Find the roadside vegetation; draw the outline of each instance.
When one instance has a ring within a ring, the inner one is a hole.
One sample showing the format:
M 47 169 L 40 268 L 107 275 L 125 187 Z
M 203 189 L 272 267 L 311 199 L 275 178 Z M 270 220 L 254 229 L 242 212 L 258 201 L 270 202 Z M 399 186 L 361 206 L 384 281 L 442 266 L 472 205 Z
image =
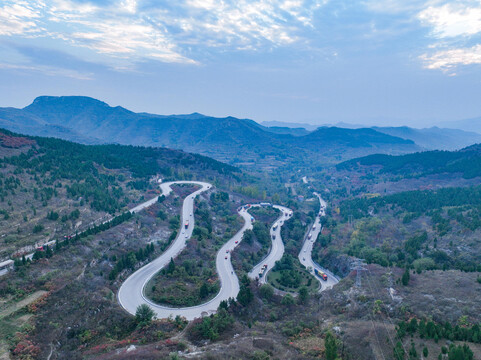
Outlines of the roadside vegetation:
M 247 273 L 265 257 L 267 256 L 272 242 L 270 235 L 270 228 L 281 213 L 277 208 L 269 207 L 256 207 L 249 209 L 249 212 L 255 220 L 252 230 L 246 230 L 243 237 L 242 241 L 232 254 L 232 262 L 234 267 L 239 274 Z
M 319 288 L 319 284 L 303 265 L 299 262 L 298 255 L 302 247 L 308 224 L 312 224 L 315 216 L 313 210 L 307 216 L 304 212 L 296 211 L 291 218 L 284 222 L 281 229 L 281 234 L 285 247 L 285 253 L 281 259 L 277 261 L 274 267 L 268 274 L 268 282 L 276 288 L 282 291 L 293 292 L 297 292 L 306 287 L 309 291 L 314 291 Z
M 319 283 L 314 278 L 300 263 L 297 257 L 287 254 L 282 259 L 277 262 L 272 271 L 268 273 L 268 280 L 269 284 L 282 291 L 291 292 L 298 292 L 302 287 L 312 291 L 319 289 Z
M 195 226 L 193 234 L 186 247 L 176 259 L 172 259 L 167 267 L 163 269 L 147 284 L 146 295 L 156 303 L 179 307 L 194 306 L 205 302 L 214 297 L 220 289 L 220 285 L 216 269 L 215 261 L 218 249 L 239 230 L 242 225 L 236 210 L 236 206 L 231 202 L 227 193 L 223 192 L 212 192 L 201 200 L 196 200 L 195 217 Z M 174 231 L 175 227 L 171 226 Z

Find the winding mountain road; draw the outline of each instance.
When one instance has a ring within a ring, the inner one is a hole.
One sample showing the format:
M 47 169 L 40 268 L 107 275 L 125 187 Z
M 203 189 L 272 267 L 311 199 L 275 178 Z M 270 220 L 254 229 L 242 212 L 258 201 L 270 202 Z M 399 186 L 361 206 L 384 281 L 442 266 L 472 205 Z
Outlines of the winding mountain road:
M 254 279 L 258 278 L 260 284 L 265 284 L 266 282 L 268 272 L 273 268 L 276 262 L 281 259 L 284 253 L 284 245 L 281 236 L 281 228 L 285 221 L 289 219 L 292 215 L 292 211 L 288 208 L 281 206 L 277 205 L 273 205 L 273 207 L 281 211 L 282 214 L 279 217 L 270 228 L 270 235 L 272 242 L 269 254 L 251 270 L 248 274 L 249 278 Z M 259 273 L 264 265 L 267 265 L 267 271 L 259 278 Z
M 304 243 L 298 256 L 299 260 L 315 277 L 321 284 L 320 292 L 331 288 L 339 282 L 339 278 L 333 274 L 333 273 L 317 264 L 312 259 L 312 252 L 314 244 L 318 236 L 322 229 L 321 221 L 321 217 L 325 215 L 327 204 L 318 193 L 313 193 L 318 197 L 320 204 L 320 210 L 315 219 L 313 226 L 309 230 L 308 234 L 304 240 Z M 326 281 L 315 275 L 314 269 L 325 272 L 328 277 Z
M 251 217 L 243 207 L 238 213 L 244 218 L 245 223 L 235 236 L 222 246 L 216 257 L 216 266 L 221 285 L 220 291 L 212 300 L 197 306 L 181 308 L 172 308 L 154 303 L 145 296 L 144 289 L 149 280 L 159 271 L 163 268 L 185 248 L 187 240 L 191 237 L 194 227 L 193 205 L 195 196 L 211 188 L 210 184 L 204 182 L 188 181 L 163 182 L 160 186 L 163 195 L 167 196 L 172 191 L 171 184 L 198 184 L 202 188 L 185 197 L 182 209 L 181 230 L 177 237 L 166 251 L 150 263 L 139 269 L 129 276 L 120 287 L 118 294 L 118 300 L 121 306 L 131 314 L 135 314 L 137 307 L 142 304 L 148 304 L 154 311 L 158 319 L 179 315 L 184 317 L 188 320 L 215 313 L 221 301 L 231 298 L 236 298 L 239 291 L 239 282 L 231 263 L 230 255 L 225 252 L 234 248 L 241 242 L 244 231 L 252 228 Z M 143 208 L 151 206 L 155 201 L 150 204 L 142 203 Z M 185 221 L 189 221 L 187 229 L 185 227 Z M 135 212 L 143 209 L 138 207 Z

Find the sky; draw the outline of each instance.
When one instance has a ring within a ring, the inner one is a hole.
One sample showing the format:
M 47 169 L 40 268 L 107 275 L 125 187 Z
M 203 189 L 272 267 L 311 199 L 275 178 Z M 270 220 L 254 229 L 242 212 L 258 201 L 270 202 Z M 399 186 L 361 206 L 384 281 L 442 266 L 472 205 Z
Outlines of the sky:
M 220 117 L 228 115 L 262 121 L 305 122 L 315 124 L 346 122 L 373 125 L 408 125 L 418 127 L 429 126 L 443 121 L 479 117 L 481 113 L 481 1 L 353 0 L 177 0 L 173 1 L 151 0 L 1 0 L 0 5 L 0 106 L 25 107 L 40 95 L 81 95 L 94 97 L 113 106 L 119 105 L 134 111 L 161 114 L 201 113 Z

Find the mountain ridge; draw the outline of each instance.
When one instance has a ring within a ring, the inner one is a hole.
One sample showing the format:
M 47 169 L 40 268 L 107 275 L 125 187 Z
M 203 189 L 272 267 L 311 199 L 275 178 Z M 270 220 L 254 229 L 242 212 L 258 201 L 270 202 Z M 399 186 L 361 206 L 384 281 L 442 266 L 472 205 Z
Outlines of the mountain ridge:
M 276 133 L 250 119 L 240 119 L 230 116 L 222 118 L 212 117 L 197 113 L 182 115 L 161 115 L 133 112 L 120 106 L 112 107 L 102 101 L 93 98 L 81 96 L 40 96 L 23 109 L 7 108 L 0 108 L 0 126 L 18 131 L 23 127 L 27 129 L 27 134 L 34 135 L 38 134 L 55 136 L 70 140 L 74 138 L 81 142 L 86 141 L 105 143 L 116 143 L 129 145 L 160 146 L 198 153 L 209 156 L 221 161 L 234 162 L 248 162 L 262 166 L 280 166 L 289 162 L 306 162 L 310 154 L 315 162 L 326 163 L 337 161 L 332 155 L 345 159 L 361 154 L 365 155 L 376 152 L 395 154 L 412 152 L 420 149 L 413 141 L 399 138 L 370 129 L 321 128 L 300 136 L 295 136 L 289 133 Z

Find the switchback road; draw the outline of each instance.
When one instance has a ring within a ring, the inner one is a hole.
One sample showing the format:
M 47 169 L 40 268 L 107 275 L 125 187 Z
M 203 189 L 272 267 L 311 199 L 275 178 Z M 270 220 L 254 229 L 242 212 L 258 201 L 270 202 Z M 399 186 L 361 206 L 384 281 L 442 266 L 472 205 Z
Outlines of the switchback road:
M 303 246 L 298 256 L 299 260 L 316 278 L 321 284 L 320 292 L 330 288 L 339 282 L 339 278 L 333 274 L 333 273 L 317 264 L 312 259 L 312 252 L 314 244 L 318 236 L 322 229 L 321 221 L 321 217 L 325 216 L 325 212 L 327 205 L 318 193 L 313 193 L 318 197 L 320 204 L 320 210 L 304 241 Z M 324 272 L 327 276 L 327 280 L 322 280 L 319 276 L 315 275 L 315 269 Z
M 210 184 L 202 182 L 186 181 L 161 183 L 162 194 L 167 197 L 171 190 L 171 184 L 193 184 L 200 185 L 201 189 L 195 191 L 185 198 L 182 209 L 181 230 L 177 237 L 166 251 L 152 262 L 137 270 L 125 280 L 118 292 L 118 299 L 121 306 L 131 314 L 135 314 L 137 307 L 142 304 L 148 304 L 156 314 L 157 318 L 165 318 L 180 315 L 189 320 L 210 314 L 215 313 L 221 301 L 231 298 L 236 298 L 239 291 L 239 282 L 231 263 L 230 255 L 225 252 L 233 249 L 241 242 L 244 231 L 252 228 L 251 217 L 244 208 L 239 211 L 244 220 L 244 225 L 234 237 L 224 244 L 217 254 L 216 261 L 216 266 L 221 285 L 221 289 L 214 299 L 197 306 L 181 308 L 173 308 L 156 304 L 147 298 L 144 292 L 146 284 L 155 274 L 163 268 L 185 248 L 187 242 L 192 235 L 194 227 L 193 205 L 195 197 L 201 193 L 211 188 Z M 184 226 L 188 220 L 187 228 Z M 145 207 L 149 206 L 144 203 Z
M 250 271 L 248 275 L 251 279 L 259 278 L 259 282 L 264 285 L 266 282 L 268 272 L 274 267 L 276 261 L 280 260 L 284 253 L 284 245 L 281 236 L 281 228 L 285 221 L 289 219 L 292 215 L 292 210 L 282 206 L 277 205 L 273 205 L 273 207 L 281 211 L 281 215 L 279 217 L 274 223 L 270 229 L 270 236 L 272 241 L 270 250 L 269 254 Z M 261 269 L 265 265 L 267 265 L 267 270 L 264 271 L 262 276 L 259 276 Z

